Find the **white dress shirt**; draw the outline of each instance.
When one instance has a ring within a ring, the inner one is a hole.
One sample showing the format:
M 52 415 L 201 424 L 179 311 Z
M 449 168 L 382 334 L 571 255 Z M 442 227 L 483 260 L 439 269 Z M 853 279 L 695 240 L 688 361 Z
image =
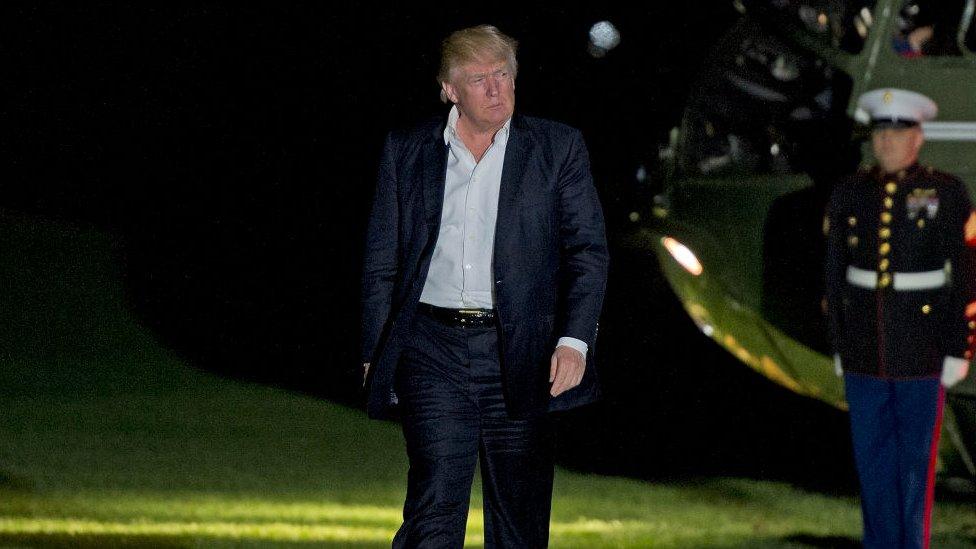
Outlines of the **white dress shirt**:
M 511 123 L 510 118 L 498 132 L 479 162 L 463 143 L 457 131 L 458 108 L 451 108 L 443 139 L 449 148 L 441 223 L 429 270 L 421 296 L 420 301 L 435 306 L 456 309 L 471 308 L 494 309 L 493 258 L 494 237 L 502 172 Z M 557 344 L 571 347 L 586 355 L 587 343 L 575 338 L 561 337 Z

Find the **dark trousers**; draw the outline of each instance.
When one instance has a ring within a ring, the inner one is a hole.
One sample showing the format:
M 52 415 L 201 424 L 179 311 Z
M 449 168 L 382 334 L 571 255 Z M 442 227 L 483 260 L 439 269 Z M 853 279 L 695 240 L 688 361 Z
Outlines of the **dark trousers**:
M 865 549 L 925 548 L 929 547 L 931 511 L 934 484 L 935 462 L 941 425 L 944 392 L 938 378 L 890 380 L 855 374 L 845 374 L 845 389 L 850 411 L 850 419 L 855 460 L 860 480 Z
M 410 465 L 403 523 L 392 542 L 394 548 L 462 548 L 473 476 L 480 457 L 483 486 L 485 547 L 522 548 L 547 547 L 553 475 L 551 426 L 546 416 L 524 419 L 510 419 L 505 410 L 499 361 L 498 338 L 496 327 L 454 327 L 419 314 L 411 338 L 405 348 L 397 371 L 396 388 L 402 411 L 402 424 Z

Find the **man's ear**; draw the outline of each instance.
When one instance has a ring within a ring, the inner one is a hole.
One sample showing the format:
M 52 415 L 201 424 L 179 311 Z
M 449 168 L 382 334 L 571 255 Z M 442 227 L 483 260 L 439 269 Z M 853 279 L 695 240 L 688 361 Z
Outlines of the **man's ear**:
M 457 91 L 455 87 L 450 83 L 445 81 L 441 83 L 443 92 L 446 97 L 453 103 L 457 104 Z
M 924 133 L 921 127 L 922 126 L 918 126 L 913 134 L 913 138 L 912 142 L 916 156 L 924 143 Z

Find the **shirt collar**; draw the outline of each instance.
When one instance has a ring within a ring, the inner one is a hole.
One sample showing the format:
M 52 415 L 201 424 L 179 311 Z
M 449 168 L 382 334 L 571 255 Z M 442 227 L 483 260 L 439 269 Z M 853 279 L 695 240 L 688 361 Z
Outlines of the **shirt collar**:
M 448 121 L 443 134 L 445 144 L 449 145 L 452 139 L 460 139 L 457 133 L 457 124 L 459 117 L 459 112 L 457 105 L 453 105 L 448 117 Z M 507 142 L 510 130 L 512 118 L 510 117 L 496 134 L 493 141 L 500 138 L 502 142 Z

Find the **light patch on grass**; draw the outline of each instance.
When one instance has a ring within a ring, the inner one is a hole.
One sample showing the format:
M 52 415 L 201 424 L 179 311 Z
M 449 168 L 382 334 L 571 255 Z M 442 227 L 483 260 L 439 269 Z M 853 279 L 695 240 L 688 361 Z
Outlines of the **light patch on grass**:
M 279 541 L 365 541 L 382 542 L 389 539 L 389 531 L 384 528 L 372 528 L 342 525 L 315 525 L 280 522 L 251 523 L 241 522 L 135 522 L 129 523 L 88 521 L 65 519 L 44 519 L 22 520 L 0 519 L 0 533 L 19 534 L 66 534 L 76 536 L 80 535 L 175 536 L 190 538 L 220 538 Z

